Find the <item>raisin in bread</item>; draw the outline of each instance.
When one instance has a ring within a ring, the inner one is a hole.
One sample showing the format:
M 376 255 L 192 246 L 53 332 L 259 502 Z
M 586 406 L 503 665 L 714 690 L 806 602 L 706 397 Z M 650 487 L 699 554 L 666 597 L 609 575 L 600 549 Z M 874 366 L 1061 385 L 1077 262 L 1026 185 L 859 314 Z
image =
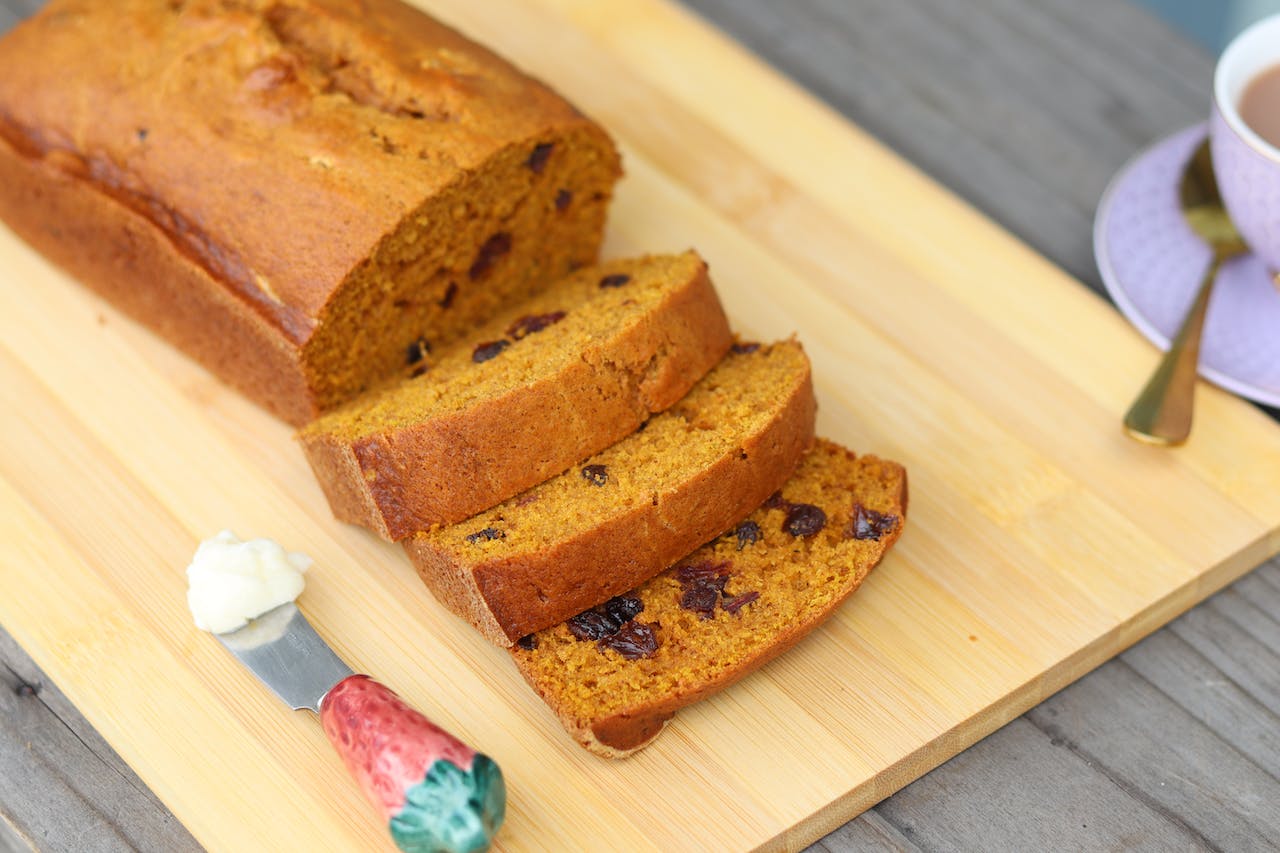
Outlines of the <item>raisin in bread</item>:
M 264 406 L 298 426 L 400 368 L 406 349 L 422 336 L 438 344 L 596 257 L 620 158 L 605 133 L 556 94 L 489 51 L 397 0 L 54 0 L 0 40 L 0 217 L 32 245 Z
M 430 347 L 424 340 L 406 351 L 408 378 L 360 397 L 308 426 L 298 437 L 338 519 L 366 526 L 393 541 L 439 524 L 459 522 L 555 475 L 633 432 L 646 418 L 678 401 L 731 347 L 729 326 L 701 258 L 689 253 L 618 261 L 579 271 L 543 293 L 508 309 L 449 348 Z
M 746 515 L 789 477 L 812 441 L 815 410 L 809 363 L 799 344 L 791 341 L 768 346 L 738 346 L 676 405 L 648 420 L 640 430 L 556 477 L 463 522 L 416 534 L 402 543 L 435 596 L 498 644 L 508 646 L 524 634 L 551 626 L 637 585 Z
M 676 711 L 737 681 L 793 645 L 825 620 L 861 583 L 901 534 L 907 508 L 907 478 L 902 466 L 870 456 L 859 457 L 835 444 L 820 439 L 781 491 L 735 528 L 634 590 L 552 628 L 523 637 L 510 651 L 519 670 L 581 745 L 606 757 L 622 757 L 644 747 L 660 733 Z

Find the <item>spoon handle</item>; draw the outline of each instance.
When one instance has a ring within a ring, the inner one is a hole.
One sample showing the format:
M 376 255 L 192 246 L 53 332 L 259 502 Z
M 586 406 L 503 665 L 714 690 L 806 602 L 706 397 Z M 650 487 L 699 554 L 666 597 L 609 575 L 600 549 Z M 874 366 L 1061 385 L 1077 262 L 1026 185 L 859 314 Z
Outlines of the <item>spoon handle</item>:
M 1130 436 L 1141 441 L 1159 445 L 1180 445 L 1186 441 L 1191 431 L 1201 335 L 1209 301 L 1223 258 L 1222 253 L 1215 252 L 1190 309 L 1181 326 L 1152 376 L 1124 417 L 1124 427 Z

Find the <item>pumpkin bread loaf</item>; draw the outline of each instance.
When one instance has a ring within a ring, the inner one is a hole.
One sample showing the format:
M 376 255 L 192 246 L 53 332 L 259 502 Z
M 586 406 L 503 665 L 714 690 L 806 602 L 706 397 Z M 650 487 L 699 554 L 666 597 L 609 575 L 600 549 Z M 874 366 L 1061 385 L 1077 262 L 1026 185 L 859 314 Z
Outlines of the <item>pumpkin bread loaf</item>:
M 0 40 L 0 217 L 29 243 L 277 415 L 298 426 L 401 368 L 407 347 L 422 337 L 438 345 L 595 258 L 620 160 L 606 133 L 553 92 L 485 49 L 397 0 L 54 0 Z
M 820 439 L 781 491 L 736 527 L 634 590 L 555 627 L 522 638 L 510 651 L 519 669 L 580 745 L 609 758 L 626 756 L 650 743 L 679 709 L 728 686 L 792 646 L 827 618 L 859 585 L 900 535 L 907 511 L 907 478 L 902 466 L 870 456 L 859 457 L 837 445 Z
M 728 324 L 702 260 L 694 253 L 613 262 L 577 272 L 536 297 L 514 305 L 448 348 L 429 347 L 425 341 L 406 351 L 408 378 L 362 396 L 306 427 L 298 437 L 338 519 L 364 525 L 393 541 L 442 523 L 459 522 L 555 475 L 631 433 L 651 414 L 673 405 L 726 353 L 732 343 Z
M 769 346 L 738 346 L 676 405 L 648 420 L 641 429 L 562 474 L 463 522 L 416 534 L 402 543 L 435 596 L 497 644 L 508 646 L 525 634 L 549 627 L 639 584 L 746 515 L 786 480 L 812 442 L 815 407 L 808 360 L 798 343 L 790 341 Z

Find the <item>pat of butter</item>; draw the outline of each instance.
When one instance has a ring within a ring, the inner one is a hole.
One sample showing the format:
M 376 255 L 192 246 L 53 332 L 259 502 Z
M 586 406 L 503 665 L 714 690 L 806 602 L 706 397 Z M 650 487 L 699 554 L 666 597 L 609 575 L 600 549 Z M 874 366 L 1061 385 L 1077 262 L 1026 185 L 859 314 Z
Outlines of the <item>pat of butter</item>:
M 186 571 L 188 579 L 188 603 L 197 627 L 218 634 L 230 632 L 244 626 L 250 620 L 277 606 L 296 600 L 305 585 L 303 574 L 314 562 L 305 554 L 285 551 L 281 545 L 270 539 L 239 540 L 230 530 L 224 530 L 199 545 Z

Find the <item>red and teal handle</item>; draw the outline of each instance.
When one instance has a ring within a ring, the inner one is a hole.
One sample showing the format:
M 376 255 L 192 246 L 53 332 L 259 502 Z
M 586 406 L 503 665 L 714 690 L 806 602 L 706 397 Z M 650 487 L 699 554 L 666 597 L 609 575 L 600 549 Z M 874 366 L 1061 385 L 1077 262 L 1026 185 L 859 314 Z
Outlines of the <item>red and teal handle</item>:
M 486 850 L 505 816 L 506 794 L 502 773 L 494 761 L 478 753 L 416 711 L 385 686 L 365 675 L 353 675 L 339 682 L 325 695 L 320 706 L 320 719 L 327 736 L 368 797 L 382 811 L 397 846 L 408 853 L 469 853 Z

